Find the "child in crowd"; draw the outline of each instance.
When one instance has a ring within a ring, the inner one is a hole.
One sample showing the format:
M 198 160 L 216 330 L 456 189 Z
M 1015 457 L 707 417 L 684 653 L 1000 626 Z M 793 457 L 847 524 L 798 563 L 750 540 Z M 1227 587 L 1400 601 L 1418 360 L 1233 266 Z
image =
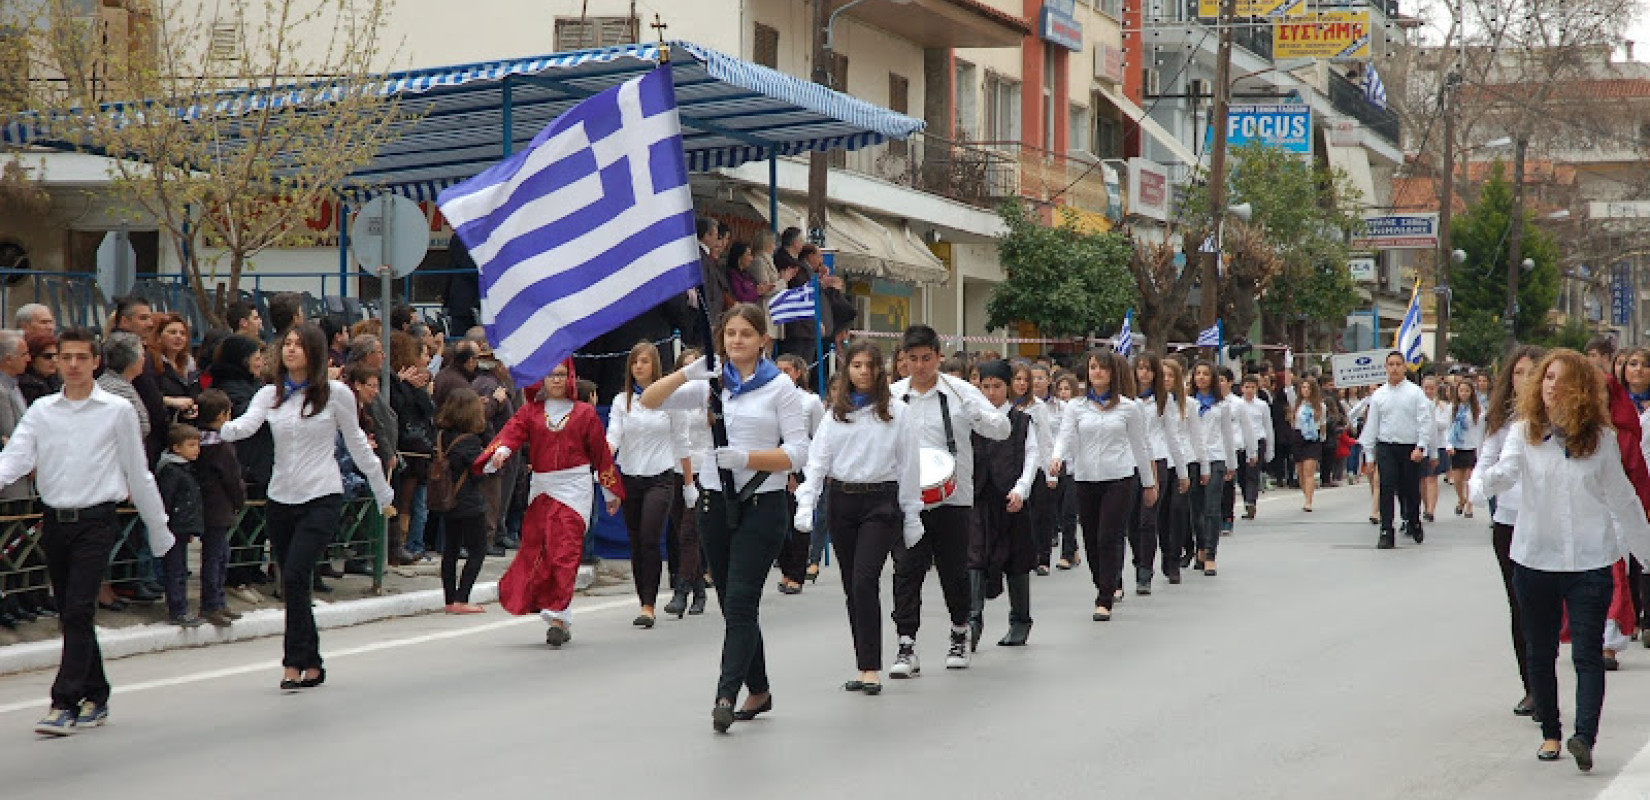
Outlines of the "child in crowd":
M 447 614 L 480 614 L 485 609 L 470 602 L 470 592 L 479 574 L 487 548 L 484 500 L 481 493 L 481 478 L 471 474 L 471 467 L 479 458 L 485 442 L 486 420 L 481 398 L 467 387 L 451 391 L 437 416 L 436 456 L 445 462 L 445 480 L 431 482 L 432 489 L 442 483 L 450 493 L 447 497 L 430 497 L 431 509 L 445 524 L 441 573 Z M 466 556 L 462 581 L 458 580 L 457 562 L 461 546 Z
M 200 494 L 203 523 L 201 538 L 201 582 L 200 609 L 202 618 L 218 627 L 227 626 L 242 616 L 227 607 L 225 597 L 228 563 L 228 534 L 246 500 L 242 471 L 234 445 L 223 441 L 217 432 L 231 417 L 232 402 L 225 392 L 208 388 L 196 400 L 197 411 L 196 424 L 201 426 L 199 457 L 194 460 L 194 471 Z
M 167 435 L 168 451 L 162 454 L 155 476 L 166 510 L 170 529 L 178 542 L 164 556 L 165 590 L 168 616 L 172 624 L 185 628 L 195 628 L 203 624 L 203 619 L 188 614 L 187 579 L 187 537 L 204 535 L 204 521 L 200 486 L 191 465 L 200 455 L 201 435 L 198 429 L 181 423 L 170 423 Z

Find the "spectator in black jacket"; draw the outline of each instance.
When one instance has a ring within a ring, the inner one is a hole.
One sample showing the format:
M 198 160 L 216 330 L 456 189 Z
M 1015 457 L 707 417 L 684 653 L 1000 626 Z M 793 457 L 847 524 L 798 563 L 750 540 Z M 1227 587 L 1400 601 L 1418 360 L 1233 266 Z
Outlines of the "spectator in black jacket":
M 480 571 L 487 548 L 486 506 L 480 487 L 482 476 L 471 472 L 471 467 L 479 461 L 485 441 L 482 437 L 487 429 L 482 400 L 472 389 L 460 388 L 449 393 L 437 419 L 436 454 L 445 457 L 446 483 L 452 490 L 450 509 L 439 512 L 432 509 L 431 522 L 441 519 L 445 524 L 441 570 L 447 614 L 478 614 L 485 609 L 470 602 L 470 592 Z M 457 563 L 461 547 L 466 557 L 461 581 L 457 575 Z
M 392 525 L 390 561 L 395 567 L 414 564 L 423 557 L 425 527 L 415 520 L 415 506 L 426 482 L 428 464 L 433 446 L 433 433 L 436 408 L 427 387 L 431 378 L 425 368 L 424 343 L 412 334 L 396 331 L 391 336 L 391 366 L 395 376 L 389 389 L 390 405 L 398 420 L 398 455 L 403 465 L 392 482 L 395 492 L 396 524 Z
M 193 466 L 201 451 L 201 432 L 193 426 L 177 423 L 167 425 L 168 450 L 161 457 L 155 477 L 176 543 L 164 554 L 165 594 L 168 617 L 172 624 L 185 628 L 199 627 L 204 620 L 188 613 L 187 578 L 187 544 L 190 536 L 201 537 L 204 533 L 204 519 L 201 488 L 195 476 Z
M 202 428 L 200 454 L 194 463 L 195 476 L 201 490 L 203 525 L 201 540 L 200 617 L 218 627 L 225 627 L 242 616 L 228 609 L 225 598 L 228 558 L 228 535 L 246 501 L 246 490 L 234 445 L 223 441 L 217 432 L 230 419 L 232 404 L 227 394 L 217 388 L 202 391 L 197 399 L 197 424 Z
M 61 391 L 61 382 L 56 361 L 58 349 L 57 337 L 53 334 L 31 333 L 25 338 L 31 357 L 27 370 L 18 377 L 18 387 L 26 402 L 31 405 L 41 397 Z
M 252 398 L 262 386 L 261 375 L 265 366 L 261 343 L 244 335 L 234 334 L 225 338 L 219 345 L 210 370 L 211 387 L 221 391 L 230 399 L 232 419 L 244 414 Z M 269 430 L 266 426 L 247 439 L 234 443 L 247 495 L 258 500 L 264 498 L 273 472 L 274 450 Z M 227 583 L 230 593 L 249 603 L 259 603 L 263 598 L 252 585 L 268 582 L 267 575 L 262 571 L 264 544 L 262 539 L 232 548 L 229 557 L 230 568 Z

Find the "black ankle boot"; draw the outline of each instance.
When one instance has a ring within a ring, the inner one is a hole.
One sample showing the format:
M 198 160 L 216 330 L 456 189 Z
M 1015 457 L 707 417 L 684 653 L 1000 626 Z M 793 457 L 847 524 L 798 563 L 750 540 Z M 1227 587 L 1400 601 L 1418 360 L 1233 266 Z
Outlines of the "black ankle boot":
M 705 613 L 706 601 L 706 583 L 702 578 L 695 581 L 692 588 L 692 599 L 687 611 L 688 615 L 701 615 Z
M 979 640 L 983 632 L 983 613 L 986 596 L 986 577 L 983 570 L 970 570 L 969 575 L 971 594 L 971 602 L 969 619 L 970 647 L 971 652 L 977 651 Z
M 690 590 L 684 582 L 678 582 L 675 588 L 671 599 L 664 607 L 664 614 L 669 615 L 675 615 L 680 619 L 684 614 L 687 606 Z
M 1010 600 L 1010 625 L 1007 634 L 998 642 L 999 646 L 1021 646 L 1026 645 L 1033 622 L 1030 615 L 1030 585 L 1028 573 L 1007 576 L 1007 588 Z

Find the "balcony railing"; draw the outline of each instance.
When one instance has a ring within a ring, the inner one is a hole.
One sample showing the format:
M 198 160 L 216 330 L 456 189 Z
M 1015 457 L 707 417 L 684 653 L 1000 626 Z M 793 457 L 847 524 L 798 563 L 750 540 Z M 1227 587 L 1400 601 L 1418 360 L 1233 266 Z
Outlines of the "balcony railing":
M 848 153 L 845 169 L 987 209 L 993 209 L 1005 199 L 1017 197 L 1060 204 L 1098 213 L 1106 213 L 1108 198 L 1102 171 L 1092 163 L 1016 142 L 959 142 L 921 133 L 904 142 L 889 142 Z
M 1352 116 L 1378 135 L 1396 146 L 1401 144 L 1399 118 L 1395 112 L 1375 106 L 1365 96 L 1362 88 L 1355 83 L 1335 72 L 1330 70 L 1328 87 L 1331 104 L 1337 111 Z

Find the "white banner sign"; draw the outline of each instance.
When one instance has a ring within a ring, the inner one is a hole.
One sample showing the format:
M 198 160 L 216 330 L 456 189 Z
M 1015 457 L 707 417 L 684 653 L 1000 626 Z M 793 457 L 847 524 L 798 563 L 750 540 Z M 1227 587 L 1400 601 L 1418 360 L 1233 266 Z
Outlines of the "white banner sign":
M 1385 359 L 1390 350 L 1370 350 L 1347 354 L 1335 354 L 1331 359 L 1336 388 L 1379 385 L 1386 382 Z
M 1348 266 L 1351 279 L 1356 282 L 1367 283 L 1376 281 L 1376 259 L 1372 256 L 1363 255 L 1349 257 Z

